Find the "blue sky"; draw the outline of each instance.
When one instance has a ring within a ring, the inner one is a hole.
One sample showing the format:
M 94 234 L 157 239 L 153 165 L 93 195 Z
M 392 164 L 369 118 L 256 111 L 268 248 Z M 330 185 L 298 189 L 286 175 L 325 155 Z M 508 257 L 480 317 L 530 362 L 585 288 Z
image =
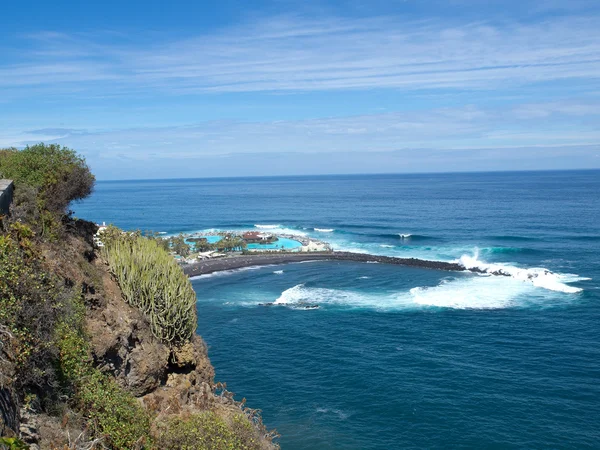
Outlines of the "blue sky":
M 94 2 L 38 1 L 5 2 L 0 8 L 0 147 L 21 146 L 37 142 L 59 142 L 83 153 L 99 179 L 112 179 L 348 173 L 411 172 L 600 168 L 600 2 L 584 0 L 511 1 L 450 0 L 346 1 L 224 1 L 215 2 L 113 1 Z

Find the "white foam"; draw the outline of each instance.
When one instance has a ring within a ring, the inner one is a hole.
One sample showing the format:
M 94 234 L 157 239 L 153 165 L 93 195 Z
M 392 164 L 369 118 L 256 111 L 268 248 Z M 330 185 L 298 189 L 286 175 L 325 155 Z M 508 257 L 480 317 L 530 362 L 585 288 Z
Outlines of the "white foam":
M 524 306 L 529 301 L 525 298 L 535 289 L 527 284 L 511 279 L 504 280 L 498 277 L 475 277 L 445 282 L 433 287 L 419 287 L 413 288 L 409 292 L 413 302 L 418 305 L 450 308 L 457 309 L 498 309 Z
M 328 229 L 314 228 L 314 231 L 326 233 L 329 233 L 335 231 L 334 229 Z
M 282 270 L 277 270 L 272 273 L 277 274 L 279 275 L 284 273 L 284 271 Z
M 396 246 L 392 245 L 384 244 L 380 244 L 380 247 L 385 248 L 393 248 Z
M 570 301 L 573 297 L 554 292 L 536 289 L 533 284 L 509 277 L 479 276 L 474 275 L 460 278 L 444 279 L 436 286 L 426 287 L 415 287 L 409 290 L 392 293 L 371 293 L 325 288 L 307 287 L 302 283 L 283 291 L 274 303 L 280 305 L 292 306 L 299 303 L 372 309 L 379 310 L 403 310 L 435 307 L 457 309 L 502 309 L 534 306 L 545 307 L 560 305 Z
M 225 270 L 204 274 L 193 276 L 188 279 L 192 280 L 196 280 L 210 278 L 215 277 L 219 277 L 233 275 L 241 272 L 257 270 L 267 267 L 275 267 L 277 264 L 269 264 L 271 265 L 252 266 L 244 267 L 236 269 Z
M 402 239 L 407 239 L 411 237 L 413 235 L 411 234 L 403 234 L 399 233 L 399 237 Z
M 275 233 L 282 235 L 297 236 L 305 236 L 308 234 L 304 231 L 302 231 L 295 229 L 287 228 L 279 224 L 256 224 L 253 226 L 260 229 L 269 230 Z
M 503 263 L 490 264 L 482 262 L 478 259 L 478 253 L 477 250 L 473 256 L 464 255 L 457 261 L 467 269 L 478 269 L 490 275 L 499 275 L 530 283 L 534 286 L 557 292 L 570 293 L 577 293 L 582 291 L 582 289 L 564 284 L 567 282 L 578 281 L 581 279 L 571 274 L 565 275 L 554 273 L 544 268 L 520 268 Z

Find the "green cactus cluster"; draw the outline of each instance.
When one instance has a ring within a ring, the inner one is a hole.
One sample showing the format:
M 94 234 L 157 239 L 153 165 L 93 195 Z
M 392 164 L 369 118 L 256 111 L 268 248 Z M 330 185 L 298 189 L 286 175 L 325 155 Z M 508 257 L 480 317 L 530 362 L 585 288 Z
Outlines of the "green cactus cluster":
M 131 305 L 140 309 L 150 323 L 153 334 L 162 341 L 169 344 L 181 344 L 190 340 L 197 326 L 196 315 L 196 295 L 189 280 L 175 261 L 157 242 L 140 236 L 123 234 L 121 238 L 111 240 L 104 248 L 103 252 L 112 273 L 118 281 L 126 301 Z

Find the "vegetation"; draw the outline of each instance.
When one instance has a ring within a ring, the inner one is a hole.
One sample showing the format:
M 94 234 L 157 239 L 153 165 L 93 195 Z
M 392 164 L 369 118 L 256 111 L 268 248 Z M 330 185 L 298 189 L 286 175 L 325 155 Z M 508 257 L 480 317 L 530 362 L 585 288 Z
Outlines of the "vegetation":
M 213 412 L 207 411 L 184 417 L 173 417 L 160 425 L 157 440 L 157 447 L 166 450 L 258 450 L 262 447 L 256 431 L 246 417 L 242 414 L 236 414 L 227 422 Z
M 183 257 L 187 257 L 190 253 L 190 247 L 185 241 L 185 237 L 181 234 L 177 236 L 170 238 L 169 243 L 172 250 L 177 254 Z
M 185 343 L 191 339 L 196 327 L 196 295 L 188 279 L 174 260 L 155 240 L 147 239 L 137 234 L 126 234 L 109 227 L 101 238 L 105 245 L 103 253 L 113 274 L 119 283 L 125 299 L 129 304 L 140 309 L 150 324 L 153 334 L 162 341 L 171 344 Z
M 67 255 L 70 245 L 52 238 L 67 234 L 67 226 L 74 227 L 67 208 L 70 201 L 80 199 L 91 192 L 94 179 L 83 160 L 69 149 L 41 144 L 21 151 L 12 149 L 0 151 L 0 174 L 15 181 L 15 201 L 11 207 L 11 216 L 2 222 L 0 237 L 0 344 L 3 351 L 9 353 L 15 365 L 16 375 L 12 381 L 23 403 L 37 411 L 59 411 L 69 408 L 82 419 L 90 432 L 102 438 L 104 445 L 114 449 L 131 449 L 149 446 L 150 422 L 149 416 L 133 397 L 117 385 L 115 380 L 102 374 L 93 366 L 84 325 L 85 308 L 83 302 L 84 287 L 67 278 L 59 269 L 60 261 L 47 261 L 43 253 L 48 251 L 56 255 Z M 0 438 L 0 448 L 27 448 L 20 440 L 12 438 Z M 71 265 L 82 264 L 88 269 L 92 267 L 82 256 L 80 262 L 68 261 Z
M 0 236 L 0 325 L 15 337 L 12 351 L 16 360 L 18 374 L 16 382 L 19 389 L 34 393 L 42 398 L 45 386 L 55 384 L 57 380 L 54 366 L 57 356 L 57 349 L 54 343 L 55 330 L 60 317 L 69 314 L 73 295 L 73 291 L 60 282 L 59 278 L 46 269 L 33 241 L 34 235 L 30 227 L 20 224 L 12 224 L 7 232 Z
M 83 199 L 92 192 L 95 180 L 84 159 L 71 149 L 53 144 L 49 145 L 39 144 L 32 146 L 28 146 L 24 150 L 10 149 L 0 150 L 0 178 L 11 178 L 16 185 L 14 204 L 12 211 L 13 220 L 28 223 L 34 231 L 48 238 L 56 239 L 62 230 L 61 223 L 63 216 L 69 215 L 68 206 L 73 201 Z
M 15 196 L 10 215 L 0 222 L 0 364 L 10 370 L 0 373 L 2 389 L 11 389 L 11 404 L 0 404 L 0 410 L 24 405 L 32 414 L 61 415 L 64 427 L 67 422 L 84 431 L 68 448 L 149 449 L 259 449 L 269 436 L 242 406 L 222 401 L 214 410 L 157 421 L 138 400 L 118 384 L 113 376 L 102 373 L 95 365 L 86 325 L 86 315 L 102 304 L 103 267 L 92 262 L 96 255 L 91 249 L 91 238 L 96 228 L 94 224 L 71 219 L 69 202 L 85 197 L 93 189 L 94 179 L 83 159 L 71 150 L 59 146 L 38 144 L 20 151 L 14 149 L 0 150 L 0 176 L 12 178 L 15 183 Z M 105 246 L 103 252 L 127 302 L 141 309 L 155 336 L 165 343 L 176 345 L 188 342 L 196 329 L 196 296 L 188 279 L 168 252 L 174 250 L 185 252 L 181 236 L 169 241 L 153 235 L 145 239 L 139 232 L 125 233 L 114 227 L 108 227 L 102 237 Z M 27 449 L 27 444 L 11 436 L 0 436 L 0 449 Z M 235 248 L 240 244 L 224 236 L 224 245 Z
M 69 321 L 62 322 L 58 328 L 58 343 L 60 350 L 60 368 L 64 383 L 74 388 L 74 404 L 83 416 L 87 429 L 95 436 L 102 436 L 109 447 L 115 449 L 132 449 L 151 448 L 150 433 L 150 418 L 148 414 L 132 395 L 122 389 L 112 377 L 103 374 L 92 366 L 88 342 L 83 325 L 83 305 L 80 305 L 80 311 L 72 316 Z
M 247 248 L 247 244 L 241 236 L 229 233 L 225 233 L 221 235 L 221 239 L 215 243 L 209 243 L 206 238 L 194 238 L 188 239 L 192 242 L 194 242 L 194 248 L 196 252 L 204 252 L 213 250 L 223 252 L 242 251 Z
M 24 184 L 38 190 L 42 205 L 45 209 L 55 212 L 64 212 L 70 202 L 87 197 L 92 191 L 95 180 L 83 158 L 71 149 L 54 144 L 46 145 L 41 143 L 33 146 L 27 146 L 24 150 L 8 149 L 0 151 L 0 173 L 3 177 L 12 179 L 18 184 Z

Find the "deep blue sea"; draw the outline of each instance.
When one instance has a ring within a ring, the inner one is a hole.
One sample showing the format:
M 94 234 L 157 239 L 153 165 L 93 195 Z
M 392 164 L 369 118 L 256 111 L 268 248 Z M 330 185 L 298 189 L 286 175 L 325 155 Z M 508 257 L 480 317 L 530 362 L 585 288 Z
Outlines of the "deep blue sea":
M 469 265 L 497 265 L 512 273 L 513 277 L 487 276 L 351 262 L 312 262 L 241 270 L 200 277 L 192 281 L 198 296 L 198 332 L 207 342 L 216 377 L 253 407 L 262 409 L 265 424 L 280 431 L 283 450 L 320 449 L 495 448 L 600 448 L 600 171 L 299 177 L 100 182 L 91 198 L 75 206 L 76 216 L 129 229 L 151 230 L 170 234 L 211 229 L 269 229 L 319 237 L 338 249 L 449 261 L 460 259 Z M 317 310 L 296 309 L 293 304 L 304 301 L 320 304 Z M 286 306 L 263 307 L 258 303 L 278 301 Z

